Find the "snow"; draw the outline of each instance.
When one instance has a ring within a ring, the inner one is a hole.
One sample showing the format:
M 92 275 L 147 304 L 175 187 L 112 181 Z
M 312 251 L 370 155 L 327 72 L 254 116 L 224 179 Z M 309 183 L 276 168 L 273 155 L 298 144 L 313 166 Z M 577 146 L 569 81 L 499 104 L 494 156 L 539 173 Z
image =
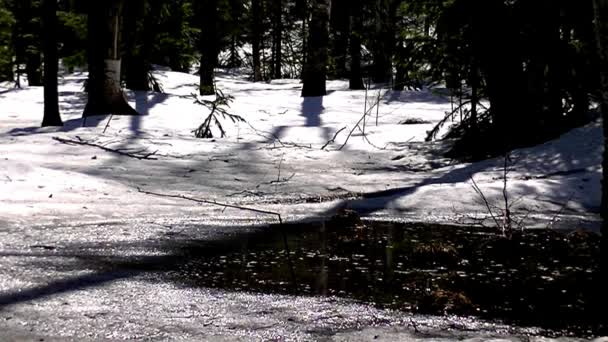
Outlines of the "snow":
M 423 142 L 427 132 L 452 108 L 448 99 L 431 90 L 385 93 L 379 111 L 366 120 L 366 140 L 357 130 L 342 150 L 338 150 L 363 113 L 365 91 L 347 91 L 347 81 L 328 81 L 329 96 L 302 100 L 299 81 L 285 80 L 254 84 L 238 74 L 220 73 L 216 83 L 224 92 L 235 97 L 229 112 L 242 116 L 248 123 L 223 122 L 227 138 L 195 139 L 192 132 L 209 112 L 194 102 L 198 77 L 159 69 L 156 73 L 166 93 L 127 92 L 130 103 L 145 116 L 90 117 L 84 124 L 80 116 L 87 100 L 82 88 L 86 73 L 67 74 L 60 81 L 60 105 L 65 127 L 39 129 L 43 110 L 41 87 L 14 89 L 0 84 L 0 265 L 1 335 L 12 340 L 31 340 L 38 336 L 47 340 L 152 339 L 294 340 L 342 340 L 420 340 L 491 339 L 518 340 L 511 329 L 473 319 L 460 330 L 452 327 L 463 318 L 414 317 L 336 298 L 296 297 L 185 288 L 148 279 L 154 274 L 103 272 L 82 263 L 91 260 L 168 257 L 165 244 L 246 233 L 254 225 L 277 221 L 276 216 L 142 193 L 137 189 L 170 195 L 180 195 L 279 213 L 284 221 L 313 220 L 329 216 L 341 207 L 352 207 L 369 219 L 400 220 L 459 224 L 492 222 L 469 181 L 472 176 L 492 205 L 502 206 L 502 158 L 463 164 L 442 157 L 450 142 Z M 592 122 L 545 144 L 512 152 L 508 186 L 515 221 L 525 217 L 524 227 L 599 228 L 599 215 L 602 141 L 601 122 Z M 105 151 L 97 147 L 64 144 L 52 138 L 95 143 L 109 148 L 154 153 L 151 160 L 141 160 Z M 411 125 L 399 124 L 407 119 L 420 119 L 430 123 Z M 414 333 L 409 323 L 416 321 L 423 334 Z M 334 142 L 321 149 L 342 127 Z
M 60 81 L 60 103 L 65 128 L 39 128 L 43 104 L 41 87 L 3 88 L 0 94 L 0 148 L 1 220 L 9 224 L 44 224 L 69 220 L 81 222 L 130 217 L 179 216 L 229 216 L 265 218 L 249 212 L 238 211 L 224 212 L 222 207 L 203 206 L 180 199 L 161 198 L 139 193 L 137 188 L 170 194 L 178 194 L 275 211 L 290 220 L 312 219 L 329 215 L 338 207 L 350 206 L 368 217 L 451 223 L 477 222 L 489 215 L 469 181 L 472 175 L 492 205 L 502 206 L 502 158 L 470 164 L 458 164 L 441 156 L 448 144 L 444 142 L 424 143 L 425 134 L 450 110 L 450 100 L 431 90 L 384 93 L 378 112 L 374 109 L 366 121 L 366 139 L 357 129 L 343 149 L 339 150 L 348 133 L 360 119 L 365 105 L 365 91 L 349 91 L 345 81 L 328 81 L 329 95 L 322 98 L 300 98 L 301 84 L 295 80 L 282 80 L 269 83 L 253 83 L 238 74 L 220 73 L 216 81 L 222 91 L 235 97 L 229 111 L 243 117 L 248 122 L 235 124 L 226 119 L 222 123 L 228 134 L 227 138 L 195 139 L 192 132 L 209 112 L 193 100 L 198 80 L 196 76 L 159 69 L 156 73 L 166 93 L 127 92 L 131 104 L 144 115 L 139 117 L 112 117 L 106 131 L 107 117 L 88 118 L 84 128 L 80 116 L 87 100 L 82 88 L 86 73 L 67 74 Z M 572 131 L 545 145 L 514 151 L 508 185 L 510 199 L 520 199 L 512 209 L 515 218 L 527 216 L 526 226 L 543 226 L 554 220 L 561 226 L 597 228 L 600 194 L 602 136 L 599 121 Z M 51 138 L 81 139 L 114 148 L 144 149 L 156 153 L 158 160 L 139 160 L 110 153 L 94 147 L 74 146 L 58 143 Z M 420 119 L 429 123 L 409 125 L 399 124 L 407 119 Z M 345 127 L 332 144 L 321 150 L 337 131 Z M 379 91 L 371 90 L 368 95 L 374 99 Z M 319 197 L 322 203 L 305 203 Z M 363 198 L 353 198 L 355 194 L 364 194 Z

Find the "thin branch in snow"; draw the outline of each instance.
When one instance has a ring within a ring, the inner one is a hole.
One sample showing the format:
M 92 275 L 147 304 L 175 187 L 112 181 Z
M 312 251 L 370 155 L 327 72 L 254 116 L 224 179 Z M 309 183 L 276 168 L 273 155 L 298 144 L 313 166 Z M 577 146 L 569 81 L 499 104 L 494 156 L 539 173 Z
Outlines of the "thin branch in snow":
M 71 145 L 80 145 L 94 147 L 101 149 L 105 151 L 141 160 L 156 160 L 158 159 L 151 156 L 157 155 L 158 150 L 153 152 L 145 153 L 147 151 L 146 149 L 136 150 L 137 151 L 122 149 L 114 149 L 95 143 L 83 140 L 77 137 L 79 140 L 66 139 L 58 137 L 52 137 L 52 139 L 64 144 Z
M 482 190 L 479 187 L 475 181 L 472 175 L 471 174 L 470 178 L 473 188 L 483 201 L 485 205 L 488 212 L 495 223 L 497 227 L 501 227 L 501 226 L 498 220 L 494 214 L 490 204 Z
M 563 212 L 566 209 L 570 202 L 573 196 L 573 194 L 571 193 L 567 201 L 563 204 L 558 212 L 552 217 L 551 221 L 547 224 L 546 229 L 554 228 L 553 227 L 557 219 Z
M 330 144 L 335 142 L 335 140 L 339 134 L 340 133 L 348 127 L 345 126 L 339 130 L 334 134 L 333 138 L 326 142 L 321 149 L 322 150 L 323 150 Z
M 235 205 L 231 204 L 223 203 L 212 200 L 199 199 L 182 195 L 175 195 L 160 193 L 152 192 L 143 190 L 137 186 L 137 190 L 141 193 L 160 197 L 181 199 L 190 201 L 198 203 L 207 204 L 218 206 L 226 208 L 230 208 L 254 212 L 262 214 L 273 215 L 277 217 L 280 224 L 283 224 L 282 218 L 280 213 L 252 208 Z

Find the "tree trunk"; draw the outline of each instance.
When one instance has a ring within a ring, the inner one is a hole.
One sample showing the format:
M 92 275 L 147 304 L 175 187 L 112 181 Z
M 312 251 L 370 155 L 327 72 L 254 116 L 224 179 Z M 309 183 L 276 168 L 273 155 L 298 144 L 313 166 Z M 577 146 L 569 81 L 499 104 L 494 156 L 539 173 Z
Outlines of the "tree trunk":
M 377 83 L 389 83 L 392 77 L 392 60 L 394 51 L 395 39 L 395 19 L 396 5 L 397 1 L 393 0 L 376 0 L 377 4 L 376 13 L 376 35 L 375 44 L 373 44 L 373 69 L 372 80 Z
M 283 26 L 282 19 L 283 7 L 282 0 L 273 0 L 274 7 L 273 26 L 273 67 L 272 65 L 273 75 L 270 76 L 274 79 L 278 79 L 282 78 L 282 42 Z
M 214 72 L 218 59 L 218 50 L 217 17 L 217 0 L 203 0 L 200 14 L 203 26 L 201 31 L 200 44 L 201 59 L 200 64 L 200 82 L 199 91 L 200 95 L 211 95 L 215 94 L 214 76 Z
M 119 48 L 120 44 L 120 35 L 121 13 L 123 0 L 109 0 L 105 1 L 89 1 L 88 28 L 88 54 L 89 76 L 87 83 L 88 101 L 82 117 L 107 114 L 122 115 L 138 115 L 137 111 L 129 105 L 121 89 L 121 61 Z
M 348 77 L 347 67 L 347 57 L 349 45 L 348 42 L 350 28 L 349 15 L 349 6 L 353 5 L 352 3 L 344 0 L 333 0 L 331 4 L 331 30 L 333 37 L 331 47 L 331 55 L 335 66 L 332 75 L 339 78 Z
M 146 33 L 146 27 L 150 24 L 149 20 L 155 17 L 149 13 L 146 15 L 145 4 L 146 0 L 130 0 L 125 3 L 125 32 L 127 32 L 124 39 L 126 51 L 124 61 L 125 82 L 128 89 L 143 91 L 147 91 L 151 90 L 150 83 L 148 77 L 150 70 L 150 64 L 146 61 L 149 44 L 149 37 L 152 33 Z M 157 8 L 161 5 L 151 1 L 151 8 Z M 143 16 L 143 27 L 137 24 Z
M 253 81 L 258 82 L 262 81 L 261 60 L 260 54 L 261 42 L 261 11 L 260 0 L 252 0 L 252 8 L 251 31 L 252 51 Z
M 602 193 L 601 214 L 603 221 L 601 231 L 602 235 L 601 250 L 602 255 L 601 264 L 602 279 L 603 281 L 601 285 L 603 298 L 604 299 L 602 309 L 605 310 L 608 300 L 608 207 L 608 0 L 594 0 L 596 32 L 599 56 L 601 61 L 600 65 L 601 71 L 601 107 L 603 115 L 604 144 Z M 606 321 L 608 316 L 604 314 L 604 324 L 608 325 Z
M 322 96 L 326 95 L 326 81 L 329 35 L 329 18 L 330 0 L 312 0 L 312 15 L 309 27 L 309 36 L 307 50 L 307 60 L 303 72 L 303 80 L 302 97 L 308 97 Z
M 20 0 L 14 2 L 14 8 L 16 21 L 15 34 L 16 58 L 16 63 L 18 67 L 17 74 L 17 78 L 21 73 L 21 64 L 25 64 L 25 72 L 30 86 L 42 86 L 41 63 L 41 57 L 39 47 L 40 38 L 39 40 L 40 27 L 33 18 L 38 18 L 39 8 L 33 4 L 31 0 Z
M 28 49 L 26 53 L 26 73 L 28 80 L 28 86 L 42 86 L 41 67 L 41 57 L 39 51 L 33 51 Z
M 42 123 L 42 127 L 51 126 L 63 126 L 59 111 L 58 98 L 58 85 L 57 81 L 58 67 L 57 36 L 57 18 L 56 14 L 57 8 L 57 0 L 42 0 L 42 32 L 44 60 L 44 114 Z
M 363 31 L 362 18 L 361 4 L 360 0 L 354 0 L 350 7 L 351 11 L 350 16 L 351 23 L 350 28 L 350 37 L 349 50 L 351 58 L 350 65 L 349 85 L 349 89 L 356 90 L 364 89 L 361 71 L 361 35 Z

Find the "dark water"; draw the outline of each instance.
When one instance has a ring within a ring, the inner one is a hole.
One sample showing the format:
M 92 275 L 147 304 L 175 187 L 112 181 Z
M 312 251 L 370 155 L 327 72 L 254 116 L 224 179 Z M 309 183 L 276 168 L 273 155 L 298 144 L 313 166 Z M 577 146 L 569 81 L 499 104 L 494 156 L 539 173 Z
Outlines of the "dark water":
M 563 233 L 547 230 L 532 230 L 515 234 L 512 239 L 504 239 L 496 231 L 479 228 L 369 222 L 333 220 L 322 224 L 275 226 L 228 241 L 194 244 L 180 251 L 180 262 L 167 272 L 171 278 L 191 286 L 212 287 L 230 290 L 305 295 L 340 296 L 375 304 L 379 306 L 421 313 L 471 315 L 523 325 L 534 325 L 564 333 L 591 335 L 597 331 L 602 313 L 595 307 L 599 264 L 599 237 L 594 234 L 576 231 Z

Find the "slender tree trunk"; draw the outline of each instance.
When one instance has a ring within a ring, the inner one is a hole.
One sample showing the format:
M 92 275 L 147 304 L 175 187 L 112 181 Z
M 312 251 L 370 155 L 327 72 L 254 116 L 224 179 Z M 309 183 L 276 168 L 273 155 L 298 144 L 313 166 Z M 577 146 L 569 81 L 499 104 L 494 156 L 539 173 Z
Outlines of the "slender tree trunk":
M 42 65 L 41 56 L 38 43 L 40 40 L 38 35 L 40 31 L 40 26 L 36 24 L 34 18 L 37 17 L 40 11 L 30 0 L 19 0 L 15 2 L 15 16 L 17 21 L 15 34 L 16 52 L 16 62 L 18 66 L 17 78 L 21 73 L 20 64 L 25 64 L 25 72 L 30 86 L 42 86 L 42 78 L 41 69 Z
M 274 12 L 273 19 L 273 62 L 272 66 L 273 74 L 270 76 L 274 79 L 278 79 L 282 78 L 282 42 L 283 26 L 282 19 L 283 7 L 282 0 L 273 0 L 273 8 Z
M 252 53 L 253 75 L 254 82 L 258 82 L 262 81 L 261 60 L 261 55 L 260 51 L 261 47 L 261 11 L 260 0 L 252 0 L 252 10 L 251 29 Z
M 41 57 L 39 52 L 35 51 L 29 51 L 29 49 L 26 53 L 26 72 L 28 79 L 28 86 L 39 86 L 43 85 L 42 83 L 41 68 Z
M 392 60 L 394 51 L 395 39 L 395 13 L 396 9 L 395 4 L 398 1 L 392 0 L 376 0 L 376 37 L 373 49 L 373 71 L 372 78 L 374 82 L 381 83 L 388 83 L 392 77 Z
M 350 9 L 350 19 L 351 23 L 349 49 L 351 59 L 350 64 L 349 89 L 356 90 L 364 89 L 361 70 L 361 36 L 363 29 L 362 21 L 361 0 L 353 0 Z
M 24 38 L 26 42 L 25 51 L 25 69 L 28 80 L 28 86 L 42 86 L 42 63 L 41 54 L 36 39 L 40 31 L 40 26 L 35 22 L 34 18 L 38 16 L 40 9 L 30 0 L 24 1 L 27 3 L 26 12 L 24 15 L 26 30 L 26 36 L 29 38 Z
M 348 77 L 347 66 L 347 57 L 349 46 L 348 40 L 350 28 L 349 11 L 349 6 L 353 6 L 352 2 L 341 0 L 333 0 L 331 4 L 331 16 L 330 20 L 331 24 L 331 32 L 333 36 L 331 47 L 331 54 L 335 67 L 331 76 L 341 78 Z
M 217 0 L 202 0 L 201 17 L 203 26 L 201 31 L 200 44 L 201 59 L 200 68 L 200 85 L 199 89 L 200 95 L 211 95 L 215 94 L 214 75 L 214 71 L 218 61 L 217 9 Z
M 309 35 L 307 51 L 307 59 L 303 73 L 303 80 L 302 97 L 308 97 L 322 96 L 326 95 L 326 81 L 329 37 L 329 20 L 330 0 L 312 0 L 312 15 L 309 27 Z
M 90 1 L 88 19 L 88 53 L 89 77 L 87 83 L 88 101 L 82 116 L 103 115 L 111 114 L 118 115 L 138 115 L 137 111 L 129 105 L 121 89 L 121 73 L 120 36 L 121 16 L 123 0 L 107 0 L 105 1 Z
M 57 18 L 56 14 L 57 8 L 57 0 L 42 0 L 42 32 L 44 60 L 44 114 L 42 124 L 43 127 L 50 126 L 64 126 L 60 116 L 58 101 L 58 85 L 57 81 L 58 69 L 57 34 Z
M 603 282 L 601 284 L 603 300 L 602 310 L 605 310 L 608 303 L 608 203 L 608 0 L 594 0 L 596 32 L 599 56 L 601 61 L 600 65 L 601 69 L 601 107 L 603 115 L 604 145 L 603 164 L 602 196 L 601 213 L 603 220 L 601 231 L 602 235 L 601 250 L 602 255 L 601 264 L 602 278 Z M 608 315 L 604 315 L 604 320 L 605 328 L 608 329 Z
M 125 79 L 126 87 L 133 90 L 146 91 L 150 90 L 150 83 L 148 77 L 150 70 L 150 66 L 146 59 L 150 33 L 147 33 L 145 29 L 149 24 L 151 14 L 146 15 L 145 11 L 146 0 L 128 0 L 125 4 L 125 32 L 129 32 L 124 38 L 126 51 L 124 61 L 125 61 L 123 69 L 125 73 Z M 160 6 L 160 5 L 150 0 L 150 4 L 152 8 Z M 143 16 L 143 27 L 139 27 L 138 23 Z

